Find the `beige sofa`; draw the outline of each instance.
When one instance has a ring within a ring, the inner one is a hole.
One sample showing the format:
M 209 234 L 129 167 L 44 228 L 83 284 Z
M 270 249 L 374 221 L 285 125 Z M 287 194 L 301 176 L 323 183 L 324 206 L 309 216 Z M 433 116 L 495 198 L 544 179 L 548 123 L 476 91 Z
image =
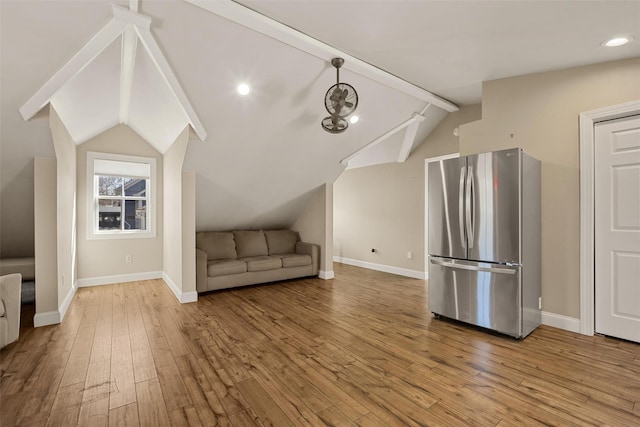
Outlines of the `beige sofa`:
M 196 232 L 196 288 L 199 293 L 215 290 L 283 280 L 317 275 L 319 263 L 319 247 L 314 244 L 301 242 L 298 232 L 288 230 L 253 230 L 249 231 L 217 232 Z
M 0 348 L 2 348 L 18 339 L 20 326 L 21 296 L 21 284 L 22 278 L 20 273 L 6 275 L 0 276 Z

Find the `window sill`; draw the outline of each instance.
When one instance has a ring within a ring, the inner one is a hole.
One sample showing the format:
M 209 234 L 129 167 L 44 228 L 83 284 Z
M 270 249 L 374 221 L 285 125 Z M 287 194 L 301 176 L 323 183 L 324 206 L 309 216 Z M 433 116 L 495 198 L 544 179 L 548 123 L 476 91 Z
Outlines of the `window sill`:
M 118 231 L 114 232 L 106 232 L 102 233 L 98 232 L 93 232 L 88 235 L 87 240 L 109 240 L 132 239 L 147 239 L 156 237 L 156 233 L 152 231 L 141 232 L 131 231 Z

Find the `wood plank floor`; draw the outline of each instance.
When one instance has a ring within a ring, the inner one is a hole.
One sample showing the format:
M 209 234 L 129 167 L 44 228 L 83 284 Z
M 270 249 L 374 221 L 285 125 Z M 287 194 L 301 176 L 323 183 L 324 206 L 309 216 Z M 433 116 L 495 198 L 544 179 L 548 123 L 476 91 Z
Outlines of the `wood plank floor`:
M 427 310 L 426 282 L 337 264 L 335 280 L 308 279 L 218 292 L 202 296 L 197 303 L 180 305 L 162 281 L 156 280 L 79 289 L 62 325 L 22 329 L 20 340 L 1 351 L 0 425 L 160 426 L 164 425 L 301 426 L 479 425 L 484 426 L 531 425 L 589 425 L 640 426 L 640 345 L 603 337 L 587 337 L 543 326 L 521 342 L 451 322 L 433 319 Z

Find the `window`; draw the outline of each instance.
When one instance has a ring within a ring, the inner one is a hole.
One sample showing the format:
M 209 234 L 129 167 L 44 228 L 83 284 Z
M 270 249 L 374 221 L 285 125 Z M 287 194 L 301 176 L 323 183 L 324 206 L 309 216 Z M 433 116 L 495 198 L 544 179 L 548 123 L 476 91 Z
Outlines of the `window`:
M 153 192 L 155 177 L 155 159 L 102 153 L 88 152 L 87 159 L 87 184 L 91 209 L 89 209 L 90 238 L 132 238 L 155 237 L 153 220 L 154 216 Z

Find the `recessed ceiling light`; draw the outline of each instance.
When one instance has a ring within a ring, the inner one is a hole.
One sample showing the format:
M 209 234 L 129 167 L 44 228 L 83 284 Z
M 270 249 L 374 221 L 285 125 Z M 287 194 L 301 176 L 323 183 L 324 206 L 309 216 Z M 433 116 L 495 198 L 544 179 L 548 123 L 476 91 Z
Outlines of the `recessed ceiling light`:
M 355 115 L 354 115 L 350 117 L 349 120 L 350 123 L 353 124 L 357 123 L 359 120 L 359 116 Z
M 249 85 L 244 83 L 237 85 L 237 92 L 241 95 L 247 95 L 250 91 L 251 90 Z
M 623 37 L 618 37 L 610 39 L 604 42 L 603 43 L 604 46 L 609 47 L 614 47 L 621 46 L 626 44 L 632 40 L 631 37 L 625 37 L 627 36 Z

